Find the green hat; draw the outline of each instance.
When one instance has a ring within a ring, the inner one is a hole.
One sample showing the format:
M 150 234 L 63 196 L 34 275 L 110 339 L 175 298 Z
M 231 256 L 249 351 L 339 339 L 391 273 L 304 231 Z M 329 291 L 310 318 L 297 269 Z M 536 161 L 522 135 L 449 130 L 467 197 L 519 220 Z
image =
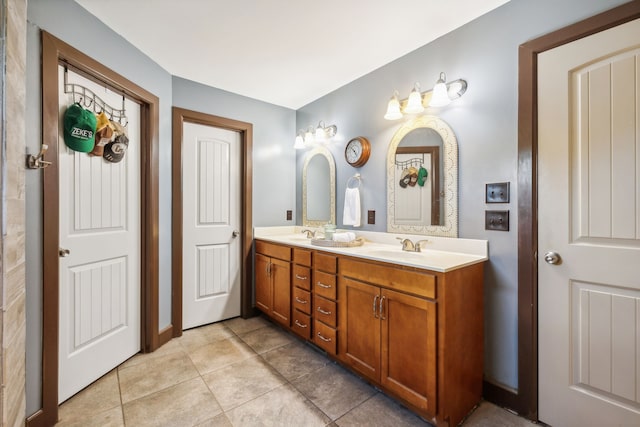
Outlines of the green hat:
M 64 129 L 64 140 L 67 146 L 73 150 L 81 152 L 92 152 L 95 142 L 96 123 L 97 121 L 95 116 L 91 111 L 84 109 L 79 103 L 75 103 L 68 107 L 65 113 L 63 125 Z
M 424 186 L 425 182 L 426 181 L 428 176 L 428 172 L 424 167 L 420 167 L 419 171 L 418 172 L 418 177 L 417 182 L 420 187 Z

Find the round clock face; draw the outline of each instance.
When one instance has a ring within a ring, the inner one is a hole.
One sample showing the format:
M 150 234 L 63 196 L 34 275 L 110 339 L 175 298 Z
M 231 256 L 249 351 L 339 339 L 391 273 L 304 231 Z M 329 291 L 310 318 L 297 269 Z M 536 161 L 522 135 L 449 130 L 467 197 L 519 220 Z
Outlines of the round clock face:
M 362 137 L 354 138 L 347 143 L 345 150 L 345 157 L 348 163 L 354 167 L 358 167 L 364 165 L 367 161 L 369 157 L 370 153 L 370 146 L 369 142 L 366 138 Z

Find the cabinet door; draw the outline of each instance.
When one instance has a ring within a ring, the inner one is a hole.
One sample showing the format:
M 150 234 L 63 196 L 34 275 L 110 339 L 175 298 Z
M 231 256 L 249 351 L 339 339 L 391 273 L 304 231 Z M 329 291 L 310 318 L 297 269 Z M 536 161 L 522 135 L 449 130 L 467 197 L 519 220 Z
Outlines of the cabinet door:
M 272 307 L 271 314 L 273 319 L 281 323 L 286 326 L 290 326 L 291 296 L 291 266 L 289 262 L 283 261 L 276 259 L 271 259 L 272 301 Z
M 270 258 L 261 254 L 256 254 L 255 259 L 255 292 L 256 306 L 266 314 L 270 314 L 272 302 L 271 283 L 270 270 Z
M 381 384 L 402 398 L 421 409 L 434 414 L 436 410 L 436 304 L 425 299 L 384 289 L 381 292 L 380 316 L 381 322 L 381 347 L 382 351 Z
M 380 368 L 380 322 L 377 312 L 380 299 L 380 288 L 345 278 L 340 277 L 339 292 L 339 332 L 338 341 L 339 349 L 338 354 L 341 359 L 355 370 L 365 376 L 375 380 L 379 380 Z

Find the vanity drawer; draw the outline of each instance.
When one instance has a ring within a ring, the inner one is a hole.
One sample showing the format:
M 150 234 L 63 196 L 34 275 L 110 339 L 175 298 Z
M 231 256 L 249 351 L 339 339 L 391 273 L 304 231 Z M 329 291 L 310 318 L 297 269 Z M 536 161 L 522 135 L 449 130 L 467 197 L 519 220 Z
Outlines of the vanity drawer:
M 388 288 L 428 298 L 435 299 L 436 295 L 436 290 L 437 276 L 431 273 L 392 267 L 360 261 L 348 258 L 340 258 L 340 275 L 346 277 L 355 279 Z
M 311 269 L 307 267 L 301 266 L 297 264 L 293 266 L 293 275 L 292 280 L 294 287 L 302 288 L 307 290 L 311 290 Z M 295 258 L 295 252 L 294 255 Z
M 332 255 L 316 252 L 313 257 L 314 261 L 314 269 L 329 273 L 333 273 L 333 274 L 337 273 L 337 257 Z
M 292 330 L 299 335 L 308 340 L 312 339 L 311 338 L 311 317 L 297 310 L 293 310 L 292 319 Z
M 337 312 L 336 307 L 337 306 L 336 302 L 323 298 L 317 295 L 314 300 L 314 318 L 334 328 L 336 327 Z
M 314 271 L 314 293 L 319 296 L 334 300 L 336 299 L 337 292 L 336 291 L 336 277 L 337 276 L 317 271 Z
M 298 310 L 310 315 L 311 313 L 311 292 L 295 287 L 293 289 L 293 307 Z
M 337 337 L 336 330 L 316 320 L 314 324 L 314 332 L 313 341 L 316 345 L 324 350 L 328 353 L 332 355 L 336 355 L 336 335 Z
M 302 249 L 298 248 L 294 248 L 293 251 L 293 259 L 294 263 L 301 265 L 308 266 L 306 267 L 311 267 L 311 251 L 309 250 Z
M 256 240 L 255 245 L 255 249 L 256 253 L 258 253 L 282 260 L 289 261 L 291 260 L 291 249 L 290 247 L 278 245 L 263 241 Z

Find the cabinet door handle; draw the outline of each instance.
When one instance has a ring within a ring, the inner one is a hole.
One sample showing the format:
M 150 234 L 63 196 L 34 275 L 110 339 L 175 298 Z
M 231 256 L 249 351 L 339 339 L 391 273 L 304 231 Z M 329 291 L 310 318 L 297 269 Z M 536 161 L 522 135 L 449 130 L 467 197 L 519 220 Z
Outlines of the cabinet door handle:
M 319 286 L 323 288 L 328 289 L 332 287 L 333 286 L 324 284 L 323 283 L 318 281 L 317 284 Z
M 320 332 L 318 332 L 317 335 L 320 339 L 326 342 L 330 342 L 333 340 L 330 338 L 326 338 L 322 336 Z
M 271 274 L 271 262 L 268 262 L 266 266 L 266 272 L 269 277 Z
M 307 304 L 309 302 L 305 300 L 301 300 L 299 297 L 295 297 L 295 300 L 299 303 L 303 304 Z
M 383 303 L 386 298 L 386 296 L 382 296 L 380 300 L 379 307 L 380 318 L 383 320 L 386 320 L 386 317 L 384 317 L 384 308 Z
M 377 295 L 374 297 L 373 304 L 373 314 L 374 318 L 378 318 L 377 311 L 377 306 L 376 302 L 379 297 L 379 295 Z
M 296 279 L 302 280 L 306 280 L 309 278 L 306 276 L 301 276 L 297 274 L 295 275 Z
M 296 319 L 294 323 L 299 327 L 303 328 L 307 328 L 309 326 L 305 324 L 302 324 Z
M 324 310 L 320 307 L 318 307 L 317 310 L 319 312 L 322 314 L 327 315 L 331 315 L 331 311 L 326 311 Z

